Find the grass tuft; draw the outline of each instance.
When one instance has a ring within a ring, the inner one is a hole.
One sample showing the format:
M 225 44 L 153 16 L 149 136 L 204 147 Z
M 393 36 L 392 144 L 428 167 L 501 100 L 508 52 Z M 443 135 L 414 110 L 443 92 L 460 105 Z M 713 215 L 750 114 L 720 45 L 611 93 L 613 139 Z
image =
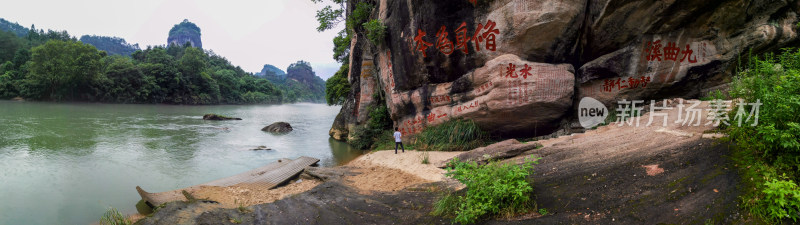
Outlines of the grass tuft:
M 484 131 L 472 120 L 458 119 L 454 119 L 436 126 L 429 127 L 421 133 L 417 135 L 417 147 L 424 150 L 441 151 L 464 151 L 473 149 L 482 146 L 490 140 L 489 135 Z
M 128 218 L 122 214 L 115 208 L 111 207 L 105 212 L 99 221 L 101 225 L 128 225 L 132 224 L 132 221 Z

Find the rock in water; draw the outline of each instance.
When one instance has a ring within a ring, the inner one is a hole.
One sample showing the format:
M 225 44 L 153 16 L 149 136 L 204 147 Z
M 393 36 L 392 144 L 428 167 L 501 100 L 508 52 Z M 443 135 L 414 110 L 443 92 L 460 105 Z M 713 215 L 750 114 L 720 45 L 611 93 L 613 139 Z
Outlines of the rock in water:
M 250 149 L 254 151 L 263 150 L 273 150 L 270 148 L 265 147 L 267 146 L 259 146 L 256 148 Z
M 274 133 L 287 133 L 293 130 L 293 129 L 289 123 L 283 122 L 277 122 L 263 128 L 262 127 L 262 131 L 264 131 Z
M 214 114 L 207 114 L 203 116 L 204 121 L 205 120 L 243 120 L 240 118 L 236 118 L 230 117 Z

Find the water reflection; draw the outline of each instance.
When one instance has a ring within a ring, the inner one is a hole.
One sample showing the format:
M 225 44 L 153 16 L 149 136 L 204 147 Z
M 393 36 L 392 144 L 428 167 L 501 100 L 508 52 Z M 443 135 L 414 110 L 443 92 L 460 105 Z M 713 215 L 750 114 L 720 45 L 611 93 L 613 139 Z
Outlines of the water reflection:
M 329 143 L 332 153 L 332 161 L 341 165 L 345 164 L 361 155 L 364 151 L 354 148 L 345 142 L 339 141 L 333 138 L 329 138 Z
M 9 102 L 0 100 L 0 194 L 0 224 L 88 224 L 96 221 L 108 207 L 114 207 L 125 213 L 136 213 L 134 205 L 140 198 L 133 187 L 140 186 L 150 191 L 165 191 L 197 184 L 233 175 L 265 165 L 278 159 L 305 156 L 320 158 L 322 166 L 335 166 L 350 161 L 363 152 L 346 144 L 329 138 L 328 131 L 340 108 L 317 104 L 214 106 L 118 105 L 108 104 Z M 277 121 L 289 122 L 296 130 L 285 135 L 275 135 L 260 131 L 263 127 Z M 244 118 L 244 121 L 204 121 L 201 116 L 206 113 L 214 113 Z M 260 144 L 275 149 L 270 151 L 250 151 Z

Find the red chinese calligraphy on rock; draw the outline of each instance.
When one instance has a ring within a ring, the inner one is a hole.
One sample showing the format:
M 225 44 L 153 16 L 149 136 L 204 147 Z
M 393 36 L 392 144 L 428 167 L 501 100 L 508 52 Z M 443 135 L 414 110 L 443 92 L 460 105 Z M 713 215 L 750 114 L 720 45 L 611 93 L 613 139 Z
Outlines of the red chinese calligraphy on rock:
M 441 95 L 439 96 L 432 96 L 428 98 L 429 102 L 433 104 L 439 103 L 442 102 L 450 102 L 451 100 L 450 96 L 445 95 Z
M 646 57 L 648 61 L 661 61 L 662 59 L 661 49 L 662 43 L 661 45 L 661 40 L 658 40 L 654 42 L 647 42 L 648 48 L 646 49 L 647 55 Z
M 676 61 L 680 52 L 680 48 L 676 47 L 676 45 L 674 42 L 670 42 L 666 45 L 668 46 L 664 48 L 664 60 L 667 61 Z
M 471 39 L 472 38 L 467 36 L 467 30 L 466 26 L 467 26 L 466 22 L 462 22 L 460 26 L 456 29 L 456 49 L 460 49 L 464 54 L 468 54 L 468 47 L 467 43 L 471 40 Z
M 492 51 L 496 51 L 496 34 L 499 34 L 499 29 L 495 28 L 496 24 L 493 20 L 488 20 L 485 26 L 479 23 L 479 24 L 471 40 L 475 43 L 476 51 L 482 50 L 480 44 L 484 42 L 485 49 Z M 482 34 L 482 30 L 486 30 Z
M 516 72 L 516 65 L 509 63 L 507 67 L 506 68 L 506 73 L 505 78 L 518 78 L 518 76 Z
M 529 97 L 532 91 L 528 87 L 529 83 L 521 80 L 514 80 L 512 81 L 508 81 L 508 96 L 507 103 L 510 105 L 522 104 L 526 103 L 530 101 Z
M 473 94 L 477 95 L 487 90 L 491 87 L 493 87 L 493 82 L 491 81 L 488 82 L 480 86 L 476 89 L 474 90 Z
M 687 43 L 685 50 L 684 50 L 680 52 L 684 55 L 683 56 L 680 61 L 680 62 L 684 62 L 684 60 L 688 59 L 688 62 L 691 63 L 696 63 L 697 61 L 696 57 L 695 56 L 693 60 L 692 58 L 693 50 L 690 49 L 690 45 L 688 44 Z
M 604 92 L 612 92 L 615 88 L 617 91 L 625 89 L 639 88 L 641 85 L 641 88 L 646 88 L 647 84 L 651 82 L 651 78 L 646 76 L 642 76 L 638 78 L 630 77 L 627 79 L 617 78 L 616 80 L 610 79 L 604 80 L 603 89 Z
M 418 33 L 414 40 L 416 48 L 416 51 L 418 51 L 422 53 L 423 57 L 427 57 L 426 51 L 428 47 L 432 46 L 434 44 L 424 41 L 423 39 L 426 35 L 426 33 L 420 29 L 418 29 L 417 33 Z
M 453 43 L 447 38 L 449 33 L 446 31 L 446 27 L 444 26 L 443 25 L 437 33 L 436 37 L 437 41 L 436 44 L 436 48 L 442 53 L 448 56 L 453 53 L 454 49 Z
M 533 68 L 528 65 L 529 64 L 524 64 L 524 66 L 519 72 L 520 76 L 523 76 L 523 79 L 527 79 L 529 77 L 527 76 L 532 76 L 532 73 L 531 75 L 530 70 Z
M 467 109 L 478 108 L 479 106 L 479 102 L 476 100 L 467 105 L 461 105 L 456 107 L 456 113 L 464 113 L 464 111 L 469 110 Z

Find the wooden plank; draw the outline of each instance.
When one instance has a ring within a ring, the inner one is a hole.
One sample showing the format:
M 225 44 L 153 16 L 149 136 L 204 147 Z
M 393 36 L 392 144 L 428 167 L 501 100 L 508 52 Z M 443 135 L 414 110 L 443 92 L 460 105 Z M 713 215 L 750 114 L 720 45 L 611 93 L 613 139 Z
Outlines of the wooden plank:
M 194 186 L 170 191 L 155 193 L 150 193 L 145 191 L 137 185 L 136 189 L 140 196 L 147 202 L 153 206 L 157 206 L 167 202 L 173 201 L 186 200 L 182 193 L 185 190 L 191 193 L 205 186 L 212 186 L 225 187 L 243 183 L 263 185 L 268 189 L 274 188 L 303 171 L 303 169 L 319 162 L 319 159 L 302 156 L 295 160 L 283 159 L 273 163 L 243 173 Z

